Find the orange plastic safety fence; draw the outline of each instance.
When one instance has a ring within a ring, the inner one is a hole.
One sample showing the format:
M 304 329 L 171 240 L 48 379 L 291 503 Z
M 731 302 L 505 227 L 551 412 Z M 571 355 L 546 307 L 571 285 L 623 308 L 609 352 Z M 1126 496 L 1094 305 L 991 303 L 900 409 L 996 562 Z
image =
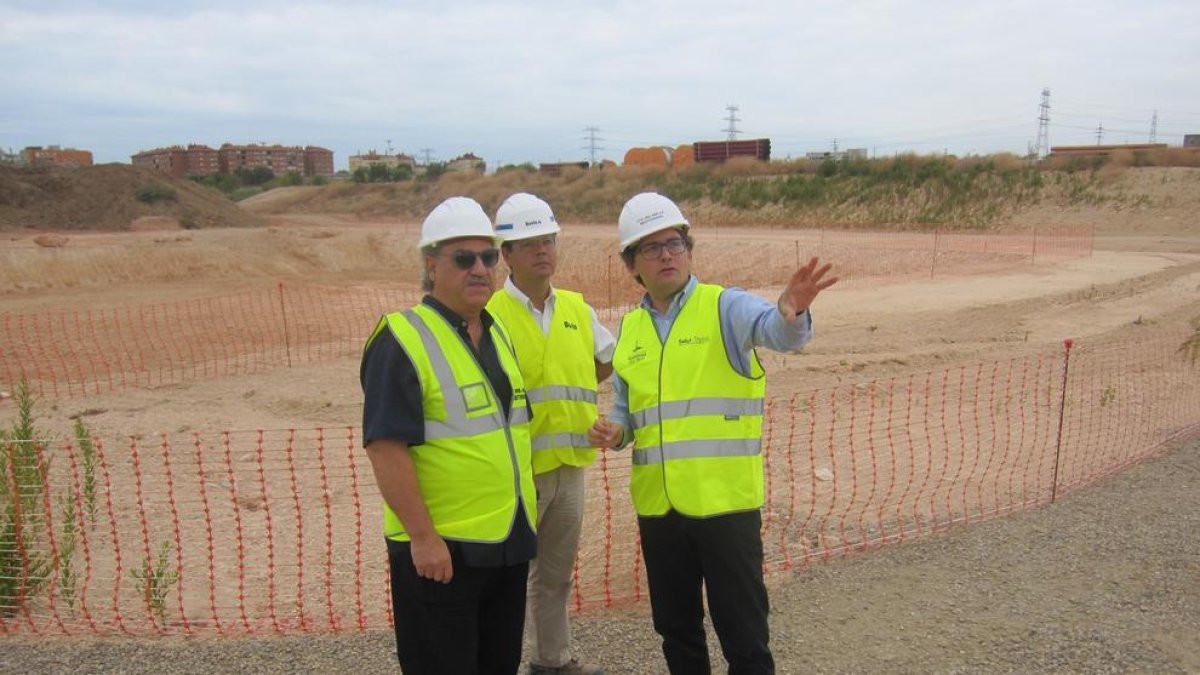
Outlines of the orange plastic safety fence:
M 10 636 L 203 634 L 224 636 L 348 631 L 387 627 L 391 620 L 380 500 L 355 428 L 164 433 L 154 438 L 2 442 L 6 525 L 0 543 L 0 632 Z M 768 577 L 852 552 L 917 539 L 962 525 L 1042 505 L 1200 434 L 1200 376 L 1176 351 L 1186 332 L 1167 326 L 1133 341 L 1070 345 L 1062 350 L 768 398 L 763 438 L 766 490 L 762 530 Z M 635 602 L 645 597 L 644 571 L 628 487 L 629 453 L 605 452 L 590 470 L 585 526 L 571 600 L 577 610 Z
M 251 373 L 357 355 L 382 313 L 408 308 L 422 297 L 414 285 L 307 286 L 281 283 L 226 295 L 180 301 L 66 311 L 0 312 L 0 384 L 13 385 L 24 378 L 41 398 L 59 399 L 222 376 Z M 1041 228 L 1026 235 L 797 231 L 791 246 L 773 240 L 761 246 L 739 245 L 733 257 L 723 250 L 738 234 L 699 235 L 696 269 L 701 278 L 719 279 L 724 285 L 754 288 L 779 285 L 813 255 L 836 263 L 841 287 L 961 274 L 976 274 L 1089 255 L 1092 249 L 1091 228 Z M 642 293 L 617 255 L 564 251 L 555 283 L 584 293 L 603 320 L 613 324 Z

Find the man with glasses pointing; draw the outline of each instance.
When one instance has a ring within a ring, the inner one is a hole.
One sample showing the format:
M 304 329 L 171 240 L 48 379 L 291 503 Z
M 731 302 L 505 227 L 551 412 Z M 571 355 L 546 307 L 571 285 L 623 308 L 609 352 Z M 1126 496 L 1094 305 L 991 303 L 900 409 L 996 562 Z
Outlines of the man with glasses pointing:
M 548 203 L 526 192 L 511 195 L 496 211 L 496 233 L 502 240 L 502 255 L 511 272 L 502 289 L 493 295 L 486 308 L 503 323 L 512 338 L 534 415 L 531 427 L 534 478 L 538 496 L 538 553 L 530 568 L 527 615 L 531 650 L 529 675 L 602 675 L 605 670 L 597 665 L 582 663 L 572 655 L 567 607 L 584 515 L 586 468 L 597 456 L 586 434 L 597 418 L 597 386 L 611 374 L 611 357 L 615 340 L 580 294 L 553 286 L 551 280 L 557 265 L 557 238 L 561 229 Z
M 457 196 L 440 203 L 423 222 L 421 238 L 423 301 L 407 311 L 391 313 L 382 318 L 365 346 L 359 377 L 364 391 L 363 439 L 384 503 L 384 532 L 388 549 L 397 654 L 403 673 L 515 674 L 520 666 L 528 566 L 536 551 L 536 492 L 533 482 L 528 407 L 524 383 L 509 336 L 484 308 L 494 289 L 493 272 L 500 256 L 490 220 L 476 201 Z
M 608 420 L 599 419 L 588 433 L 593 447 L 620 448 L 633 441 L 630 491 L 638 518 L 655 630 L 660 635 L 667 666 L 674 675 L 711 672 L 703 624 L 705 592 L 713 623 L 731 674 L 774 673 L 774 662 L 769 646 L 768 599 L 762 573 L 761 508 L 764 502 L 762 435 L 765 374 L 754 349 L 761 346 L 785 353 L 800 349 L 812 338 L 810 306 L 819 293 L 837 282 L 815 257 L 794 273 L 775 304 L 741 289 L 700 283 L 691 273 L 693 241 L 687 221 L 672 200 L 655 193 L 642 193 L 627 201 L 619 217 L 620 250 L 627 268 L 647 291 L 640 305 L 623 318 L 613 358 L 614 408 Z

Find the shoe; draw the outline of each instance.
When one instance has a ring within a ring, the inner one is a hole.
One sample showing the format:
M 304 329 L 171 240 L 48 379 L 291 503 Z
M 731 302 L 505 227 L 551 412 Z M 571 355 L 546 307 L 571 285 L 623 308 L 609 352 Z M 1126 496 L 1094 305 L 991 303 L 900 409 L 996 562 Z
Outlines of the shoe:
M 542 666 L 531 663 L 529 670 L 529 675 L 605 675 L 605 671 L 603 667 L 591 664 L 581 664 L 577 659 L 572 658 L 569 662 L 561 666 L 556 667 Z

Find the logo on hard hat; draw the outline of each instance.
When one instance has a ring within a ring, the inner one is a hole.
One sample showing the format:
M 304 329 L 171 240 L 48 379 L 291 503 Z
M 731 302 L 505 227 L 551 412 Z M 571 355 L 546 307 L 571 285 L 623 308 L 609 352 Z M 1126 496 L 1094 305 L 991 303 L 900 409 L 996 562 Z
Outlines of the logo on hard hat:
M 512 223 L 507 223 L 503 224 L 496 224 L 496 232 L 502 231 L 511 230 L 515 227 Z
M 652 221 L 665 217 L 664 212 L 660 210 L 642 217 L 638 219 L 637 222 L 640 225 L 644 225 Z

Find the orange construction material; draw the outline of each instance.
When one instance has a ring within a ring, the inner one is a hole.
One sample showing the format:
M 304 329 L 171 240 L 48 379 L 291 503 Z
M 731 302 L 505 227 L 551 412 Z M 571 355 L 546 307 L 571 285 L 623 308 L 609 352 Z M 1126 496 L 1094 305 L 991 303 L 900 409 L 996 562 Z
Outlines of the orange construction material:
M 660 146 L 646 148 L 631 148 L 626 152 L 624 160 L 624 165 L 629 166 L 654 166 L 665 168 L 671 165 L 671 149 Z
M 676 168 L 685 168 L 695 165 L 695 155 L 693 146 L 689 144 L 677 146 L 673 154 L 672 166 Z

